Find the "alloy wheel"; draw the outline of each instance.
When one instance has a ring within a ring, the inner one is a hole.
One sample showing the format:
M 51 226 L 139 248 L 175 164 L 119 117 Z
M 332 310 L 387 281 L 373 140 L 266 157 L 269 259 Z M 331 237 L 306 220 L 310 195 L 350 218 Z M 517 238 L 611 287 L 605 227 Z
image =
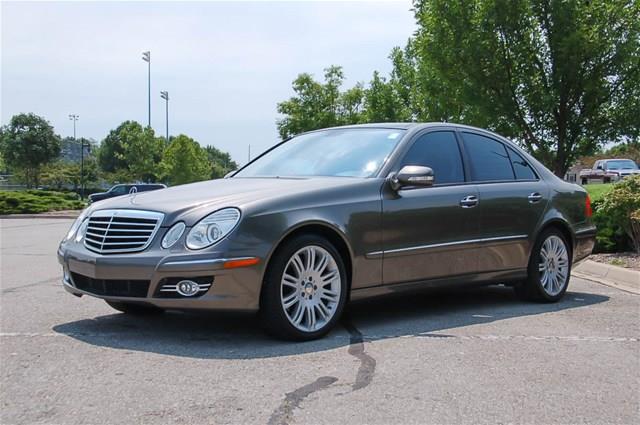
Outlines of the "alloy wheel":
M 324 327 L 335 315 L 339 303 L 342 283 L 339 269 L 335 259 L 326 249 L 316 245 L 310 245 L 300 249 L 291 256 L 286 265 L 281 279 L 280 296 L 281 304 L 287 318 L 294 327 L 303 332 L 314 332 Z
M 568 279 L 569 263 L 569 256 L 564 242 L 558 235 L 551 235 L 543 242 L 540 252 L 539 270 L 540 282 L 545 292 L 550 296 L 554 296 L 560 293 L 564 287 Z

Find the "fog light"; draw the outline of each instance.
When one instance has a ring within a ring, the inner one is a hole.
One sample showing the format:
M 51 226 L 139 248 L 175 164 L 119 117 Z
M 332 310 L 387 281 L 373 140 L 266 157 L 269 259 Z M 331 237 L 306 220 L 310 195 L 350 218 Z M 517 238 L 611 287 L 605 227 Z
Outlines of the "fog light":
M 199 291 L 199 286 L 196 282 L 188 280 L 183 280 L 177 283 L 176 291 L 181 295 L 188 297 L 196 295 Z

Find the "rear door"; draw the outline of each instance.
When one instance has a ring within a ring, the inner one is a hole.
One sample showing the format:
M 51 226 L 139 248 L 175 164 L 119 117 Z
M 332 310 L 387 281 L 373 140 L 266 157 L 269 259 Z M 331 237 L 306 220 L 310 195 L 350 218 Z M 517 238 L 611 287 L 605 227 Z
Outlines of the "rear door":
M 549 197 L 549 188 L 537 175 L 526 159 L 515 150 L 499 140 L 484 134 L 467 131 L 462 131 L 465 152 L 470 166 L 471 179 L 477 185 L 479 197 L 478 209 L 480 224 L 479 236 L 482 241 L 478 259 L 478 272 L 485 272 L 521 269 L 527 266 L 529 252 L 534 230 L 544 211 Z
M 386 185 L 383 191 L 383 283 L 388 284 L 425 280 L 454 275 L 473 274 L 477 268 L 477 248 L 472 241 L 477 238 L 479 230 L 479 216 L 474 200 L 478 195 L 475 185 L 466 184 L 460 144 L 454 131 L 437 131 L 425 132 L 418 136 L 396 168 L 400 169 L 406 165 L 430 166 L 434 171 L 435 181 L 433 187 L 410 187 L 394 191 Z

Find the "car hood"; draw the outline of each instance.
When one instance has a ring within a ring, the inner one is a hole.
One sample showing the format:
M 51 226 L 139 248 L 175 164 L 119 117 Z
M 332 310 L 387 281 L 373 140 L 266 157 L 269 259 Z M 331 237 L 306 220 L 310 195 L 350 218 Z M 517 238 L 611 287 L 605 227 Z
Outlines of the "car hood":
M 189 226 L 196 220 L 211 212 L 223 207 L 236 207 L 241 208 L 267 200 L 272 201 L 280 197 L 289 198 L 298 194 L 307 194 L 314 191 L 352 185 L 356 185 L 366 179 L 354 178 L 328 177 L 314 177 L 312 178 L 234 178 L 205 181 L 146 192 L 140 192 L 101 201 L 95 210 L 114 209 L 137 209 L 161 212 L 165 214 L 164 225 L 168 225 L 179 218 L 185 220 Z
M 621 174 L 640 174 L 640 170 L 628 169 L 621 169 L 623 170 L 618 169 L 616 170 L 609 170 L 607 171 L 615 172 Z

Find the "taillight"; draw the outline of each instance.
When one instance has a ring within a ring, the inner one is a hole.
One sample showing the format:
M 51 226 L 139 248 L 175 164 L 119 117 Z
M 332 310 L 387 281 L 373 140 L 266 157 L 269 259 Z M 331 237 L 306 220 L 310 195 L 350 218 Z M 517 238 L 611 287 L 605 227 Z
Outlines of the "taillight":
M 585 216 L 586 218 L 590 218 L 592 215 L 592 211 L 591 202 L 589 194 L 586 195 L 585 204 Z

